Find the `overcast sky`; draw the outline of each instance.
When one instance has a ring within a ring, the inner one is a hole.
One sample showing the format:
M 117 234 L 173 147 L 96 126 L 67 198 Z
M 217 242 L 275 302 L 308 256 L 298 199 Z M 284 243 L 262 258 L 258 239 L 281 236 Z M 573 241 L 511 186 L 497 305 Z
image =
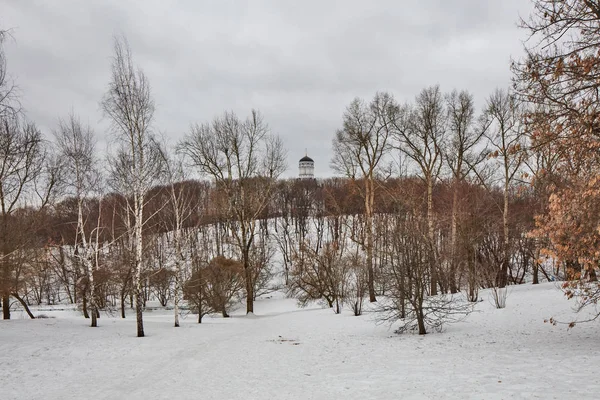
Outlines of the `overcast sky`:
M 314 160 L 318 177 L 330 176 L 331 140 L 341 121 L 343 110 L 356 95 L 369 100 L 378 91 L 390 91 L 401 102 L 411 100 L 424 87 L 439 83 L 442 90 L 467 89 L 474 94 L 478 107 L 483 106 L 486 97 L 495 87 L 508 87 L 510 83 L 509 61 L 511 57 L 519 57 L 525 33 L 515 26 L 519 16 L 527 16 L 531 8 L 530 0 L 443 0 L 303 1 L 181 0 L 177 1 L 71 0 L 0 0 L 0 29 L 11 28 L 14 39 L 5 44 L 9 72 L 17 81 L 27 115 L 47 133 L 56 126 L 57 118 L 68 114 L 72 109 L 94 128 L 101 139 L 100 146 L 106 148 L 107 121 L 103 119 L 99 104 L 109 79 L 113 35 L 125 34 L 133 50 L 134 60 L 149 77 L 157 105 L 155 126 L 174 144 L 188 132 L 190 123 L 207 121 L 226 110 L 233 110 L 242 118 L 253 108 L 261 110 L 274 133 L 281 136 L 288 150 L 288 176 L 295 176 L 305 148 Z

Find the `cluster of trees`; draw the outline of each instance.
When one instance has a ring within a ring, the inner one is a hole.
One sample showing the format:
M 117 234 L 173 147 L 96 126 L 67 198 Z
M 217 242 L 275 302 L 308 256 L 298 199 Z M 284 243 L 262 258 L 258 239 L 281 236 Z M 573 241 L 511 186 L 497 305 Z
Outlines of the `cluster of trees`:
M 154 297 L 164 304 L 173 300 L 175 327 L 179 325 L 180 302 L 185 295 L 192 299 L 194 284 L 202 290 L 202 310 L 220 311 L 225 315 L 232 300 L 240 294 L 239 282 L 243 282 L 248 312 L 253 312 L 253 301 L 268 285 L 271 253 L 267 247 L 265 227 L 257 224 L 265 211 L 278 178 L 285 168 L 285 153 L 279 139 L 271 135 L 259 112 L 253 111 L 245 121 L 230 112 L 212 122 L 196 126 L 174 152 L 156 138 L 153 122 L 155 106 L 147 77 L 134 63 L 129 45 L 124 38 L 116 38 L 110 80 L 105 94 L 100 103 L 105 116 L 110 122 L 115 148 L 108 156 L 107 171 L 102 171 L 96 158 L 94 131 L 73 114 L 59 121 L 52 143 L 43 139 L 41 133 L 19 108 L 12 84 L 8 81 L 5 59 L 1 58 L 0 170 L 1 246 L 0 288 L 4 319 L 10 318 L 11 298 L 17 299 L 32 317 L 27 304 L 65 300 L 81 303 L 86 316 L 91 316 L 92 326 L 96 326 L 100 308 L 119 305 L 124 318 L 126 299 L 136 309 L 137 336 L 144 336 L 143 313 L 147 300 Z M 189 180 L 189 173 L 183 166 L 183 157 L 187 157 L 200 173 L 211 178 L 212 184 Z
M 283 222 L 282 252 L 291 251 L 293 256 L 283 258 L 291 261 L 291 291 L 302 300 L 324 298 L 329 305 L 337 305 L 347 297 L 352 308 L 360 312 L 363 293 L 373 303 L 379 295 L 385 295 L 385 301 L 379 308 L 383 313 L 382 319 L 404 319 L 403 329 L 414 328 L 425 334 L 427 325 L 439 327 L 446 318 L 455 319 L 459 310 L 464 314 L 471 308 L 453 295 L 464 289 L 470 302 L 478 301 L 478 290 L 483 287 L 498 288 L 497 306 L 503 306 L 507 283 L 521 283 L 531 275 L 537 284 L 540 273 L 555 275 L 556 271 L 547 271 L 538 256 L 537 242 L 527 235 L 533 228 L 538 199 L 523 174 L 536 175 L 535 166 L 527 149 L 528 137 L 523 120 L 525 110 L 508 91 L 498 90 L 487 99 L 485 109 L 478 115 L 471 95 L 466 91 L 443 94 L 437 85 L 421 91 L 413 103 L 399 105 L 390 93 L 377 93 L 370 103 L 357 98 L 347 107 L 342 124 L 333 141 L 332 167 L 345 178 L 338 181 L 339 192 L 326 181 L 313 189 L 311 209 L 316 210 L 309 223 L 316 224 L 309 235 L 304 216 L 297 216 L 301 221 Z M 286 226 L 296 226 L 295 236 L 287 234 Z
M 563 287 L 568 298 L 577 297 L 581 307 L 598 303 L 600 288 L 597 277 L 600 258 L 598 235 L 600 136 L 599 75 L 600 7 L 596 2 L 580 0 L 533 0 L 534 13 L 520 25 L 530 33 L 524 59 L 513 62 L 514 84 L 510 91 L 497 90 L 487 100 L 481 114 L 476 117 L 471 96 L 465 92 L 442 94 L 437 86 L 424 89 L 411 104 L 398 105 L 389 93 L 380 93 L 368 104 L 358 98 L 349 105 L 334 141 L 333 168 L 346 177 L 363 205 L 350 223 L 350 242 L 354 243 L 367 275 L 366 284 L 371 302 L 377 293 L 385 294 L 387 302 L 380 307 L 386 319 L 401 319 L 406 322 L 400 329 L 416 327 L 423 334 L 427 324 L 436 327 L 446 319 L 454 320 L 466 310 L 446 295 L 464 289 L 470 302 L 476 300 L 478 287 L 491 287 L 497 307 L 505 305 L 507 283 L 521 283 L 529 276 L 535 285 L 541 278 L 565 280 Z M 405 180 L 400 187 L 405 191 L 400 197 L 389 188 L 394 176 L 409 176 L 416 182 L 411 192 Z M 323 257 L 329 262 L 332 249 L 339 253 L 348 246 L 333 235 L 330 247 L 323 246 Z M 390 168 L 391 154 L 402 157 L 399 167 Z M 386 208 L 393 197 L 400 199 L 395 209 Z M 338 253 L 340 271 L 348 262 Z M 337 293 L 343 293 L 347 285 L 337 284 Z M 393 219 L 393 223 L 385 222 L 376 227 L 382 218 Z M 304 276 L 320 276 L 312 271 Z M 338 269 L 330 276 L 341 276 Z
M 583 305 L 597 302 L 599 290 L 596 275 L 599 264 L 600 120 L 597 76 L 600 63 L 596 45 L 600 38 L 600 8 L 593 2 L 536 0 L 534 14 L 521 24 L 532 33 L 524 61 L 513 62 L 514 88 L 492 92 L 479 113 L 468 90 L 443 93 L 438 85 L 423 89 L 411 103 L 399 104 L 390 93 L 378 92 L 370 102 L 357 98 L 348 105 L 333 140 L 332 168 L 340 177 L 322 180 L 283 180 L 286 154 L 280 139 L 271 133 L 261 113 L 253 110 L 245 120 L 230 112 L 193 126 L 176 148 L 170 150 L 154 136 L 153 118 L 155 107 L 147 77 L 134 64 L 126 39 L 116 38 L 110 83 L 100 105 L 111 125 L 116 147 L 109 156 L 107 172 L 99 169 L 94 146 L 94 132 L 73 114 L 57 123 L 52 147 L 21 111 L 0 50 L 0 292 L 4 318 L 9 318 L 13 298 L 29 312 L 28 304 L 78 302 L 94 327 L 102 309 L 119 308 L 124 319 L 127 304 L 136 310 L 137 336 L 144 336 L 143 311 L 150 299 L 174 307 L 174 324 L 178 327 L 182 300 L 198 315 L 198 323 L 206 313 L 220 313 L 227 318 L 234 303 L 245 298 L 247 314 L 254 312 L 254 300 L 278 283 L 302 304 L 321 300 L 339 314 L 345 305 L 359 316 L 367 297 L 384 320 L 402 321 L 399 330 L 417 329 L 420 334 L 467 315 L 482 288 L 491 288 L 497 307 L 505 307 L 506 285 L 564 278 L 568 296 L 580 296 Z M 193 172 L 203 177 L 203 181 L 190 179 Z M 8 33 L 0 32 L 0 44 Z

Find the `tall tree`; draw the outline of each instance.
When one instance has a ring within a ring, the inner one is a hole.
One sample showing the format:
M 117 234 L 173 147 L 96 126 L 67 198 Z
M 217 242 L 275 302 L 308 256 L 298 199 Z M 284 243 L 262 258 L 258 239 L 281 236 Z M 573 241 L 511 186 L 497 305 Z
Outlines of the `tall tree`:
M 548 133 L 553 129 L 554 124 L 546 118 L 546 111 L 542 108 L 541 112 L 530 113 L 528 121 L 527 138 L 529 145 L 527 157 L 524 161 L 526 171 L 525 175 L 529 180 L 533 190 L 536 201 L 533 217 L 538 220 L 537 226 L 546 225 L 544 218 L 548 213 L 550 195 L 559 184 L 560 178 L 559 169 L 566 153 L 570 150 L 564 147 L 560 141 L 547 140 Z M 539 272 L 546 273 L 541 262 L 542 249 L 548 249 L 549 245 L 548 235 L 543 232 L 544 228 L 529 235 L 529 239 L 534 242 L 533 253 L 532 284 L 539 284 Z M 544 137 L 540 137 L 539 132 L 544 132 Z
M 87 276 L 91 317 L 91 326 L 96 328 L 98 311 L 96 300 L 94 272 L 97 267 L 99 249 L 100 219 L 101 212 L 98 210 L 98 220 L 95 229 L 91 230 L 89 228 L 94 221 L 87 221 L 90 211 L 86 207 L 86 200 L 90 200 L 92 194 L 101 195 L 99 189 L 101 185 L 99 172 L 96 167 L 94 134 L 91 128 L 82 124 L 79 118 L 72 113 L 67 119 L 60 119 L 58 128 L 54 133 L 60 157 L 64 165 L 63 170 L 63 179 L 69 190 L 68 194 L 72 195 L 76 201 L 77 213 L 77 220 L 75 230 L 75 241 L 73 245 L 77 248 L 76 257 L 79 263 L 83 266 Z
M 450 292 L 455 293 L 459 290 L 456 280 L 456 276 L 459 260 L 458 247 L 459 249 L 458 236 L 459 212 L 461 204 L 460 197 L 461 186 L 467 178 L 472 169 L 485 159 L 486 150 L 478 147 L 486 130 L 486 124 L 477 124 L 475 113 L 473 97 L 468 91 L 452 91 L 447 98 L 448 126 L 449 135 L 447 139 L 448 143 L 444 147 L 444 157 L 452 175 L 452 199 L 450 269 L 448 275 Z
M 386 93 L 377 93 L 372 101 L 368 105 L 358 98 L 354 99 L 347 108 L 343 116 L 343 127 L 337 131 L 333 143 L 334 154 L 331 163 L 333 169 L 351 179 L 358 186 L 364 201 L 365 225 L 364 245 L 366 252 L 366 267 L 368 275 L 368 288 L 370 301 L 375 303 L 376 299 L 374 284 L 374 245 L 373 218 L 377 185 L 378 180 L 381 176 L 383 164 L 391 148 L 391 134 L 393 127 L 391 120 L 397 111 L 397 106 L 392 96 Z
M 159 180 L 163 172 L 163 156 L 158 143 L 154 137 L 152 128 L 155 106 L 151 93 L 149 81 L 141 69 L 136 69 L 133 63 L 132 54 L 126 39 L 117 37 L 114 41 L 114 53 L 110 80 L 107 91 L 101 102 L 105 116 L 110 120 L 119 145 L 116 155 L 110 161 L 112 172 L 112 183 L 115 189 L 125 195 L 128 227 L 128 232 L 133 249 L 132 259 L 134 274 L 133 286 L 136 306 L 137 336 L 144 337 L 142 285 L 141 279 L 143 267 L 143 229 L 150 217 L 144 214 L 144 208 L 147 203 L 149 191 Z
M 516 98 L 505 90 L 497 89 L 489 98 L 487 102 L 486 116 L 491 129 L 486 133 L 491 147 L 490 157 L 498 161 L 503 195 L 502 209 L 503 233 L 502 240 L 503 244 L 501 265 L 497 272 L 496 285 L 500 288 L 504 288 L 507 283 L 507 275 L 510 259 L 510 249 L 509 215 L 510 193 L 513 184 L 520 178 L 519 173 L 526 158 L 526 138 L 523 123 L 523 109 Z
M 416 98 L 415 105 L 405 107 L 393 121 L 396 129 L 397 147 L 403 153 L 415 164 L 420 172 L 420 176 L 426 185 L 427 219 L 430 250 L 431 286 L 430 293 L 433 295 L 437 294 L 437 286 L 439 282 L 439 258 L 435 234 L 435 218 L 433 206 L 433 192 L 434 184 L 438 181 L 443 164 L 443 149 L 447 128 L 447 114 L 445 108 L 444 99 L 439 87 L 436 85 L 422 90 Z
M 262 116 L 258 111 L 253 110 L 248 118 L 241 120 L 232 112 L 226 112 L 223 116 L 215 118 L 212 123 L 197 124 L 193 126 L 191 132 L 180 145 L 180 149 L 189 156 L 193 163 L 203 175 L 210 177 L 215 181 L 215 190 L 222 192 L 227 202 L 223 205 L 225 214 L 244 268 L 247 313 L 253 313 L 255 274 L 251 260 L 251 251 L 257 235 L 258 221 L 267 207 L 276 187 L 276 180 L 286 169 L 284 149 L 279 138 L 270 134 L 269 129 Z
M 187 175 L 183 165 L 183 160 L 179 159 L 166 159 L 167 173 L 167 178 L 169 182 L 169 206 L 167 210 L 171 218 L 168 227 L 173 233 L 173 240 L 172 244 L 173 250 L 174 278 L 175 276 L 174 289 L 174 326 L 179 327 L 180 302 L 183 294 L 183 272 L 187 265 L 191 271 L 191 253 L 189 246 L 190 235 L 185 233 L 185 228 L 192 217 L 198 215 L 200 208 L 198 193 L 193 190 L 193 186 L 186 182 Z

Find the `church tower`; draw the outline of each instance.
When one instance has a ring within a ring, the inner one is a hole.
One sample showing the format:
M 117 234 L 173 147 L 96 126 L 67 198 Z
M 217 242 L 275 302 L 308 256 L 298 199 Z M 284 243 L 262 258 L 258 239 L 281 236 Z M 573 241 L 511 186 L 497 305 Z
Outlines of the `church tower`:
M 306 153 L 305 152 L 305 156 L 299 160 L 299 178 L 302 179 L 314 179 L 314 160 L 306 155 L 308 154 Z

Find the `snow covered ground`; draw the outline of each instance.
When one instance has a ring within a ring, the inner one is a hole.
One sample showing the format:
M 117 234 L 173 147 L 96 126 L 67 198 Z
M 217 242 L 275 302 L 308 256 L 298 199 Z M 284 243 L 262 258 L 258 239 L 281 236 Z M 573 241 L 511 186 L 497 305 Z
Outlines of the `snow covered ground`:
M 164 310 L 145 313 L 147 338 L 136 339 L 133 313 L 125 320 L 103 315 L 98 329 L 88 328 L 88 321 L 72 311 L 49 311 L 44 313 L 55 318 L 32 320 L 21 318 L 0 322 L 0 399 L 379 399 L 508 399 L 512 398 L 565 399 L 598 399 L 600 391 L 597 375 L 600 364 L 599 323 L 581 324 L 570 330 L 544 323 L 545 318 L 554 316 L 571 321 L 573 303 L 566 300 L 553 284 L 512 287 L 505 310 L 494 309 L 483 291 L 483 301 L 466 321 L 446 327 L 445 332 L 425 335 L 395 335 L 387 325 L 375 325 L 372 314 L 354 318 L 350 313 L 339 315 L 318 307 L 298 309 L 293 299 L 275 298 L 258 301 L 255 307 L 258 316 L 245 317 L 242 310 L 229 319 L 208 318 L 199 326 L 194 315 L 188 315 L 180 328 L 172 328 L 172 315 Z

